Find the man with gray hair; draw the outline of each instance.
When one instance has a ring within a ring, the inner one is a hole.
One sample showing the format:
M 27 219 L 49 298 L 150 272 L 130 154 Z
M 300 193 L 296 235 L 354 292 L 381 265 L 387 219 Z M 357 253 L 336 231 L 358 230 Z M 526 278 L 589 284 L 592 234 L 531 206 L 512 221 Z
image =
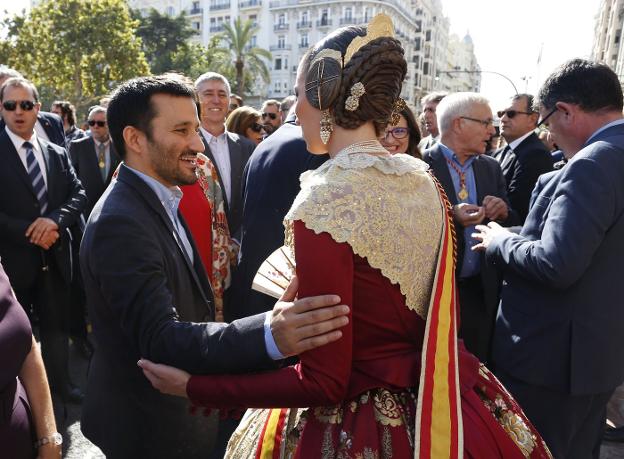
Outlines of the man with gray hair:
M 461 308 L 460 335 L 464 340 L 466 347 L 482 361 L 487 362 L 490 357 L 491 339 L 498 302 L 498 276 L 494 268 L 485 263 L 482 255 L 471 250 L 474 243 L 471 237 L 476 224 L 491 221 L 497 221 L 507 225 L 515 224 L 517 216 L 511 209 L 507 200 L 505 184 L 501 169 L 496 160 L 484 155 L 487 143 L 494 132 L 493 117 L 487 99 L 476 93 L 457 93 L 445 97 L 437 107 L 437 125 L 440 131 L 440 141 L 432 148 L 424 152 L 423 159 L 428 162 L 452 203 L 458 243 L 457 283 Z
M 227 131 L 225 127 L 225 120 L 228 113 L 231 91 L 229 82 L 224 76 L 214 72 L 208 72 L 201 75 L 195 82 L 195 89 L 199 98 L 201 123 L 200 132 L 205 148 L 205 153 L 216 167 L 220 186 L 224 194 L 225 210 L 231 235 L 236 238 L 239 232 L 242 216 L 242 179 L 245 166 L 256 145 L 246 138 Z
M 420 151 L 423 151 L 434 146 L 439 139 L 439 133 L 438 124 L 436 116 L 436 108 L 442 99 L 447 96 L 447 92 L 434 92 L 427 95 L 421 99 L 421 104 L 423 107 L 422 119 L 423 117 L 424 127 L 428 134 L 426 137 L 423 137 L 419 144 Z
M 62 119 L 57 115 L 49 112 L 39 111 L 37 115 L 37 120 L 35 126 L 35 131 L 39 137 L 51 142 L 64 148 L 66 148 L 65 135 Z M 15 70 L 0 64 L 0 87 L 7 80 L 10 78 L 23 78 L 22 74 Z M 2 118 L 2 114 L 0 111 L 0 130 L 4 128 L 5 124 Z

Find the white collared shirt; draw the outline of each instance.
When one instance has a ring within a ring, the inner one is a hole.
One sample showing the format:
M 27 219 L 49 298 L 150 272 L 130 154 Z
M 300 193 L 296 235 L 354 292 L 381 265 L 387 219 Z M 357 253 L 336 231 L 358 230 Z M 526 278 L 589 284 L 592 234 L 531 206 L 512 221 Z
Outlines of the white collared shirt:
M 205 138 L 208 144 L 217 166 L 227 199 L 227 201 L 231 203 L 231 164 L 227 132 L 226 130 L 220 135 L 215 137 L 202 127 L 200 127 L 200 131 Z
M 100 142 L 94 138 L 93 138 L 95 145 L 95 149 L 96 161 L 99 161 L 99 146 L 103 143 L 105 147 L 104 159 L 105 161 L 105 173 L 107 177 L 110 170 L 111 159 L 110 161 L 110 143 L 111 143 L 110 139 L 105 142 Z
M 532 130 L 530 131 L 521 137 L 516 139 L 508 144 L 511 149 L 514 150 L 527 138 L 535 131 Z
M 38 137 L 45 140 L 49 142 L 50 140 L 45 130 L 39 120 L 37 120 L 35 124 L 34 130 Z
M 5 130 L 10 138 L 27 173 L 28 169 L 27 164 L 27 150 L 22 146 L 26 142 L 30 142 L 33 146 L 33 150 L 35 158 L 37 161 L 41 170 L 46 189 L 48 188 L 47 177 L 47 171 L 45 162 L 38 139 L 36 132 L 34 130 L 30 139 L 26 140 L 15 134 L 5 125 Z

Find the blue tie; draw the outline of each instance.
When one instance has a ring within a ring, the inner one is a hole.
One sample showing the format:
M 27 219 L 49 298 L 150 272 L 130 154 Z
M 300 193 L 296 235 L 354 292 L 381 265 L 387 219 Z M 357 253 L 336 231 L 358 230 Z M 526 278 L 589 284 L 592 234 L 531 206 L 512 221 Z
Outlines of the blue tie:
M 29 176 L 36 196 L 40 206 L 40 214 L 44 215 L 48 206 L 48 199 L 47 192 L 41 169 L 33 151 L 33 145 L 29 142 L 24 142 L 22 147 L 26 148 L 26 153 L 27 171 Z

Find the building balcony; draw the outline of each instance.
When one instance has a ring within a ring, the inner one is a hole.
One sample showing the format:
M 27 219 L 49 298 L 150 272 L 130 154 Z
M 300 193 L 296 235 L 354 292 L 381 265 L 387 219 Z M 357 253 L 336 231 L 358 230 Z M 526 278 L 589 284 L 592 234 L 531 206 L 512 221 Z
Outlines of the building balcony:
M 211 11 L 222 10 L 231 8 L 231 2 L 227 1 L 228 2 L 212 3 L 211 2 L 210 9 Z
M 261 7 L 263 1 L 259 0 L 247 0 L 245 1 L 240 1 L 239 4 L 239 9 L 245 9 L 250 8 Z
M 276 32 L 281 31 L 285 31 L 289 30 L 289 24 L 287 23 L 279 23 L 274 25 L 274 31 Z
M 292 49 L 292 45 L 288 44 L 283 44 L 285 45 L 271 45 L 269 49 L 270 49 L 271 52 L 280 51 L 289 51 Z
M 340 17 L 339 24 L 342 25 L 352 25 L 357 24 L 357 20 L 355 18 L 351 17 L 342 17 L 341 19 Z
M 302 22 L 297 22 L 296 28 L 299 29 L 304 29 L 311 28 L 312 26 L 312 22 L 310 21 L 300 21 Z
M 216 33 L 223 32 L 225 29 L 223 24 L 219 24 L 221 25 L 212 26 L 209 28 L 209 32 L 212 33 Z
M 310 47 L 309 43 L 299 43 L 299 48 L 302 49 L 306 49 Z
M 322 19 L 316 21 L 316 26 L 319 27 L 331 27 L 332 25 L 332 19 Z
M 191 8 L 187 11 L 190 16 L 195 15 L 199 15 L 203 13 L 203 8 L 197 7 L 199 8 Z

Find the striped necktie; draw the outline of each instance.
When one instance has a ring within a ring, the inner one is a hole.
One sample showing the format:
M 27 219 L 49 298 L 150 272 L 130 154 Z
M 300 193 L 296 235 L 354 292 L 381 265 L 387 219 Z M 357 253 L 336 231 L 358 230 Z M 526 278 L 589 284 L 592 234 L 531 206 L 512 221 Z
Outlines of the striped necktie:
M 24 142 L 23 146 L 26 150 L 27 172 L 29 176 L 40 207 L 40 214 L 43 215 L 46 213 L 48 205 L 48 197 L 46 188 L 41 169 L 33 151 L 33 145 L 29 142 Z

